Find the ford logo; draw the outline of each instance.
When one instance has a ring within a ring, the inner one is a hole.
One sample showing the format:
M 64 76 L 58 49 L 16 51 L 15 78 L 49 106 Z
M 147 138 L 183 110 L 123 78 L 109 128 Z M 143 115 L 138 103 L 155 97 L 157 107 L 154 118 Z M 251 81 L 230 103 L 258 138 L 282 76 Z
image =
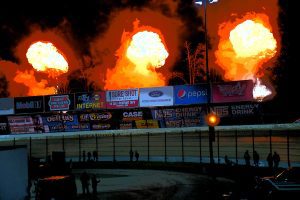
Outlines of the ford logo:
M 161 91 L 151 91 L 150 93 L 149 91 L 149 96 L 152 97 L 159 97 L 163 95 L 163 92 Z

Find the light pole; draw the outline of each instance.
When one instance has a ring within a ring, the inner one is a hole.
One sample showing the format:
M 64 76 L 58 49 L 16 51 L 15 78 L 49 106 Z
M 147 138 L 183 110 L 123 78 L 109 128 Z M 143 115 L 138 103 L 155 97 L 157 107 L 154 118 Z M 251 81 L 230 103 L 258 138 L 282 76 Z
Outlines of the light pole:
M 205 58 L 206 76 L 208 88 L 207 93 L 207 123 L 209 127 L 209 145 L 210 159 L 210 163 L 212 164 L 214 163 L 213 154 L 213 143 L 215 135 L 215 124 L 216 126 L 219 122 L 219 119 L 216 124 L 214 121 L 217 117 L 216 115 L 211 113 L 211 84 L 209 68 L 208 57 L 208 46 L 207 27 L 207 3 L 211 4 L 214 3 L 218 2 L 218 0 L 196 0 L 195 3 L 197 5 L 203 5 L 204 7 L 204 22 L 205 42 Z M 213 122 L 211 121 L 209 120 L 213 120 Z

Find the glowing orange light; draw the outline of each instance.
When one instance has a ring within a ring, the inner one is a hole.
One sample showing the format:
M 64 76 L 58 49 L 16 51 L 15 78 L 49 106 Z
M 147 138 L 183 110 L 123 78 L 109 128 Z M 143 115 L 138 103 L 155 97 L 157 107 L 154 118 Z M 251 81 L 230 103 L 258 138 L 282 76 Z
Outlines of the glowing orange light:
M 209 113 L 206 117 L 206 121 L 208 125 L 213 127 L 219 124 L 220 120 L 219 115 L 218 117 L 215 113 L 211 112 L 213 113 Z

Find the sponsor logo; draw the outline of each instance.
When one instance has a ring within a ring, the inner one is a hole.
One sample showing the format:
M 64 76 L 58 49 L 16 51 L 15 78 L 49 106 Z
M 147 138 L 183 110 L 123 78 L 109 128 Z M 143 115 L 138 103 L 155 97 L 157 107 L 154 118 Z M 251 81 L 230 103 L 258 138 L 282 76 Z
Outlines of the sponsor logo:
M 247 84 L 243 84 L 239 82 L 237 84 L 233 85 L 218 85 L 219 90 L 222 95 L 225 96 L 241 96 L 245 95 L 245 91 L 246 91 Z
M 188 92 L 183 89 L 181 89 L 177 92 L 177 96 L 179 99 L 188 98 L 197 98 L 207 96 L 207 91 L 206 89 L 202 90 L 197 90 L 199 91 L 194 90 L 192 91 L 188 91 Z
M 177 94 L 177 97 L 181 99 L 185 97 L 186 95 L 186 91 L 184 89 L 180 89 Z
M 157 91 L 153 91 L 149 92 L 149 96 L 152 97 L 159 97 L 163 95 L 163 92 L 161 91 L 155 90 Z

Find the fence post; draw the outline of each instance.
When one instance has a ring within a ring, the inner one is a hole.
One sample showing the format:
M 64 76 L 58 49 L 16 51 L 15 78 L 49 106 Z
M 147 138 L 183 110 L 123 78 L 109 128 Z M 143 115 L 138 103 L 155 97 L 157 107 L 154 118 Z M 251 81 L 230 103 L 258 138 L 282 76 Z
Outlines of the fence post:
M 132 133 L 130 133 L 130 149 L 131 151 L 133 146 L 132 143 Z
M 48 158 L 48 136 L 46 136 L 46 161 L 49 161 L 47 160 Z
M 182 162 L 184 162 L 184 138 L 183 131 L 181 131 L 181 140 L 182 154 Z
M 220 151 L 218 150 L 220 150 L 219 146 L 220 148 L 220 144 L 219 139 L 220 139 L 219 135 L 219 131 L 217 131 L 217 140 L 218 140 L 217 144 L 217 148 L 218 160 L 218 164 L 220 164 Z
M 272 130 L 269 130 L 269 142 L 270 148 L 270 152 L 272 152 Z
M 81 137 L 82 136 L 78 135 L 78 140 L 79 138 L 78 142 L 79 148 L 79 162 L 81 162 Z
M 252 152 L 256 151 L 255 150 L 255 146 L 254 137 L 255 139 L 254 134 L 254 130 L 251 131 L 252 139 Z
M 65 144 L 64 139 L 64 135 L 62 135 L 62 148 L 64 152 L 65 150 Z
M 167 160 L 167 140 L 166 142 L 167 136 L 166 138 L 167 134 L 166 136 L 166 130 L 164 133 L 164 144 L 165 158 L 165 163 Z
M 113 140 L 113 162 L 117 161 L 116 160 L 115 149 L 115 136 L 116 135 L 112 134 Z
M 235 152 L 236 156 L 235 154 L 236 158 L 236 164 L 238 164 L 238 145 L 237 134 L 237 130 L 235 130 Z
M 202 147 L 201 134 L 201 130 L 199 130 L 199 135 L 198 133 L 199 139 L 199 151 L 200 163 L 202 163 Z
M 289 139 L 290 132 L 288 129 L 287 136 L 287 155 L 288 167 L 291 167 L 290 158 L 290 150 L 289 152 L 290 147 L 288 146 L 290 146 L 289 142 L 290 144 Z
M 29 141 L 29 157 L 31 161 L 32 155 L 32 139 L 30 136 Z
M 150 160 L 150 134 L 151 133 L 147 132 L 147 150 L 148 156 L 147 154 L 148 158 L 148 163 Z

